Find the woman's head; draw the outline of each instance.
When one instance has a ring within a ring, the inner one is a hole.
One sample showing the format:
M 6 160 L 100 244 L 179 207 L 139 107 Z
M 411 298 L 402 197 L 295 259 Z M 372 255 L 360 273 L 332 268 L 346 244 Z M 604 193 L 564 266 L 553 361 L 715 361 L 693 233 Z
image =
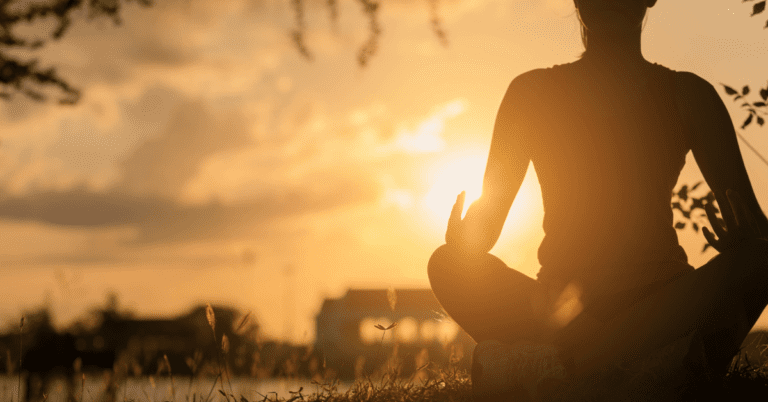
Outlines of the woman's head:
M 587 33 L 595 34 L 618 35 L 641 29 L 647 10 L 655 5 L 657 0 L 574 0 L 579 19 L 581 24 L 582 40 L 586 49 L 587 45 Z

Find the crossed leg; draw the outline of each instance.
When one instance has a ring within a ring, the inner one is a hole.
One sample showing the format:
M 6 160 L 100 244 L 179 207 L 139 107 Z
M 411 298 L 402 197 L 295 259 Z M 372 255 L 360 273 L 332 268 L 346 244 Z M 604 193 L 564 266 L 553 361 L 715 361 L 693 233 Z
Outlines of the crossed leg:
M 583 313 L 564 328 L 554 334 L 534 305 L 534 300 L 545 292 L 542 285 L 523 274 L 508 267 L 498 258 L 487 254 L 474 261 L 464 261 L 449 246 L 442 246 L 435 251 L 429 263 L 428 270 L 433 291 L 445 310 L 464 330 L 478 342 L 492 339 L 510 343 L 521 340 L 540 341 L 554 336 L 554 342 L 579 371 L 587 371 L 614 362 L 639 359 L 676 340 L 694 333 L 701 334 L 708 363 L 714 370 L 724 370 L 768 303 L 768 241 L 754 238 L 737 249 L 722 253 L 697 270 L 676 279 L 626 309 L 607 322 L 593 319 Z
M 544 291 L 543 286 L 535 280 L 506 266 L 501 260 L 489 253 L 472 261 L 467 261 L 448 245 L 443 245 L 435 251 L 429 261 L 428 270 L 431 286 L 436 297 L 445 310 L 457 324 L 477 342 L 492 340 L 511 343 L 521 340 L 537 341 L 548 332 L 548 328 L 534 311 L 532 301 L 536 295 Z
M 761 239 L 752 239 L 738 248 L 720 254 L 695 271 L 674 280 L 657 292 L 627 309 L 603 326 L 593 330 L 585 329 L 583 333 L 588 335 L 590 345 L 569 349 L 576 367 L 585 371 L 601 366 L 610 361 L 631 361 L 643 358 L 654 351 L 679 339 L 696 333 L 701 338 L 708 366 L 715 371 L 724 371 L 768 303 L 768 241 Z M 575 319 L 573 325 L 580 325 Z

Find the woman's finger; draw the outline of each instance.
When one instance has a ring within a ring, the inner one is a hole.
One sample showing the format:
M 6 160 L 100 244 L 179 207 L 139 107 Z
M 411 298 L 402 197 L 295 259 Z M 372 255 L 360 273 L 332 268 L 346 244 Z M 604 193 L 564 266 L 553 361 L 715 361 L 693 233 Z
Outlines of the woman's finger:
M 738 227 L 738 223 L 735 216 L 733 208 L 727 195 L 728 189 L 724 197 L 721 195 L 720 199 L 718 199 L 718 203 L 723 218 L 725 222 L 725 230 L 728 231 L 734 230 Z
M 720 247 L 719 241 L 715 239 L 714 235 L 707 227 L 703 227 L 702 232 L 705 238 L 709 244 L 717 250 L 721 252 Z
M 461 221 L 461 215 L 463 211 L 463 207 L 465 196 L 465 191 L 462 191 L 457 197 L 456 201 L 452 208 L 450 217 L 449 218 L 449 222 L 454 221 Z
M 714 207 L 710 202 L 705 206 L 705 210 L 708 219 L 715 233 L 720 238 L 726 236 L 725 230 L 723 227 L 721 219 L 716 215 Z
M 735 215 L 735 217 L 739 226 L 739 230 L 746 235 L 750 237 L 760 237 L 760 232 L 756 222 L 750 211 L 749 211 L 740 195 L 734 190 L 728 190 L 727 194 Z
M 446 243 L 452 243 L 456 241 L 460 227 L 462 216 L 465 193 L 463 190 L 457 197 L 457 199 L 451 211 L 448 222 L 446 234 Z

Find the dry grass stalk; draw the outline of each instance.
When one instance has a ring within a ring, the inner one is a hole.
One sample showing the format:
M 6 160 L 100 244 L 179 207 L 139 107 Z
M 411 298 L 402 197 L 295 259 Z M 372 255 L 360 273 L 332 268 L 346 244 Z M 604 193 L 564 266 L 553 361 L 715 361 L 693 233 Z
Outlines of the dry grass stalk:
M 23 346 L 22 340 L 23 338 L 23 330 L 25 318 L 23 314 L 20 320 L 19 335 L 19 360 L 18 377 L 18 381 L 17 396 L 18 402 L 21 402 L 21 374 L 22 368 Z

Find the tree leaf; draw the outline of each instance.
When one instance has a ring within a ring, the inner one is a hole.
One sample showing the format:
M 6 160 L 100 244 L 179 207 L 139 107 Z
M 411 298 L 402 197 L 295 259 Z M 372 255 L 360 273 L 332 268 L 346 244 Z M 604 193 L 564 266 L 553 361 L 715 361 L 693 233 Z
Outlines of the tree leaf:
M 376 323 L 375 328 L 382 330 L 386 330 L 386 329 L 383 325 L 379 324 L 377 324 Z
M 760 2 L 753 5 L 753 11 L 751 15 L 752 16 L 762 13 L 765 9 L 766 5 L 766 1 L 764 0 Z
M 752 121 L 753 117 L 753 116 L 750 112 L 750 114 L 741 127 L 743 129 L 747 127 Z
M 708 243 L 705 243 L 701 252 L 703 253 L 710 247 L 712 246 Z
M 755 107 L 765 107 L 766 105 L 766 103 L 764 102 L 754 102 L 753 105 Z
M 738 93 L 736 90 L 726 85 L 721 83 L 721 85 L 723 85 L 727 94 L 730 95 L 737 95 Z
M 699 227 L 697 223 L 693 222 L 692 225 L 693 229 L 698 233 Z
M 686 225 L 686 223 L 684 222 L 677 222 L 674 227 L 676 228 L 674 229 L 684 229 Z
M 703 209 L 704 207 L 703 199 L 701 198 L 692 198 L 692 203 L 690 209 L 693 210 L 698 208 L 699 209 Z
M 749 86 L 744 86 L 742 90 L 742 95 L 745 96 L 749 94 L 750 93 L 750 89 Z
M 768 88 L 764 89 L 761 89 L 759 93 L 760 93 L 761 98 L 765 101 L 768 101 Z
M 691 191 L 693 191 L 697 189 L 703 182 L 701 181 L 697 182 L 691 189 Z
M 764 124 L 764 119 L 762 117 L 758 117 L 757 119 L 757 123 L 761 126 L 765 125 Z

